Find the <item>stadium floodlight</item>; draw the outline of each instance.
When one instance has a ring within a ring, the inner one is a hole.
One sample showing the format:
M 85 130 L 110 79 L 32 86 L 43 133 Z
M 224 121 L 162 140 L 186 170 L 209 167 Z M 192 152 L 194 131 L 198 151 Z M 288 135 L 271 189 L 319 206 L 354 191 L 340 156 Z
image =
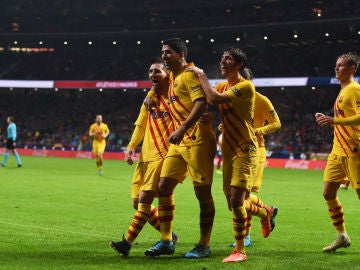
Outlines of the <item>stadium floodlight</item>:
M 139 40 L 137 42 L 138 45 L 141 45 L 142 42 Z
M 43 45 L 43 41 L 39 41 L 38 45 L 39 43 L 39 45 Z
M 93 44 L 92 41 L 88 41 L 88 45 L 92 45 Z
M 59 89 L 57 88 L 53 89 L 57 92 Z
M 115 45 L 117 44 L 117 41 L 113 41 L 112 44 Z
M 299 35 L 295 34 L 293 36 L 295 39 L 299 37 L 297 36 Z
M 185 41 L 185 43 L 189 43 L 190 42 L 187 38 Z
M 268 38 L 268 36 L 264 36 L 264 40 L 267 40 Z
M 211 43 L 214 43 L 215 40 L 212 38 L 210 40 Z
M 236 41 L 239 42 L 240 40 L 239 36 L 238 38 L 237 36 Z
M 64 45 L 68 45 L 68 41 L 64 41 L 64 43 L 63 41 Z
M 329 37 L 330 35 L 327 31 L 325 34 L 326 37 Z
M 16 45 L 17 43 L 18 45 L 18 41 L 17 41 L 12 42 Z

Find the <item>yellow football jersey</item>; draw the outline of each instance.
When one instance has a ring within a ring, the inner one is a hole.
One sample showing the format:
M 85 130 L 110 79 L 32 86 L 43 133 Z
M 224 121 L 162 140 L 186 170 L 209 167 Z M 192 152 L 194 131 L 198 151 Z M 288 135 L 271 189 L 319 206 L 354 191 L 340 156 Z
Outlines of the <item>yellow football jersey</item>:
M 223 156 L 229 158 L 234 158 L 249 155 L 256 155 L 257 151 L 257 140 L 255 134 L 253 118 L 254 114 L 255 92 L 255 86 L 248 80 L 241 78 L 240 82 L 229 88 L 227 82 L 222 82 L 215 86 L 215 90 L 221 93 L 225 92 L 227 96 L 231 99 L 231 103 L 220 104 L 219 106 L 223 130 L 222 146 Z
M 90 133 L 92 133 L 96 132 L 96 135 L 92 137 L 94 141 L 103 142 L 101 141 L 105 140 L 102 136 L 102 134 L 109 132 L 109 129 L 107 125 L 108 124 L 102 123 L 101 122 L 99 126 L 97 123 L 95 123 L 90 126 Z
M 169 106 L 166 99 L 160 95 L 156 95 L 158 103 L 152 112 L 147 112 L 144 105 L 141 106 L 140 112 L 138 117 L 135 123 L 136 126 L 142 127 L 145 131 L 142 146 L 141 153 L 139 161 L 147 162 L 162 159 L 166 156 L 170 143 L 168 139 L 170 135 L 174 130 L 173 123 L 170 116 L 170 111 Z M 134 133 L 128 147 L 135 148 L 137 143 L 133 143 L 141 141 L 134 137 Z
M 175 77 L 171 72 L 170 77 L 169 104 L 171 115 L 175 129 L 178 129 L 191 113 L 195 101 L 200 98 L 206 98 L 206 97 L 199 80 L 193 72 L 183 72 Z M 203 143 L 207 138 L 215 136 L 211 124 L 203 124 L 196 122 L 193 126 L 188 129 L 180 145 L 181 146 L 189 146 Z M 189 66 L 194 64 L 190 63 Z
M 347 118 L 353 118 L 360 115 L 360 85 L 353 81 L 348 85 L 341 90 L 334 104 L 334 142 L 332 152 L 337 155 L 341 156 L 350 157 L 360 157 L 360 125 L 336 125 L 347 122 Z
M 254 125 L 256 132 L 259 147 L 265 147 L 265 141 L 263 135 L 269 134 L 276 131 L 281 127 L 281 123 L 279 118 L 270 100 L 265 96 L 257 92 L 256 93 L 255 97 L 254 120 Z

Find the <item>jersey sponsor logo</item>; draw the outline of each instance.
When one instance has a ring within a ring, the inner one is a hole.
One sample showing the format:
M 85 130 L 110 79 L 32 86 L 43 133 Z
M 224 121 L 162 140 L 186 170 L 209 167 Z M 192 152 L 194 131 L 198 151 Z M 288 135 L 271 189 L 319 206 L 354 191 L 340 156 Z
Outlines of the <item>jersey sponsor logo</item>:
M 166 111 L 152 111 L 150 115 L 151 115 L 151 118 L 155 119 L 166 118 L 170 116 L 170 113 Z
M 234 94 L 238 97 L 239 97 L 243 94 L 241 94 L 241 90 L 234 87 L 232 90 Z
M 180 100 L 181 99 L 177 96 L 169 96 L 168 100 L 168 104 L 171 104 L 175 102 Z
M 197 91 L 202 89 L 201 85 L 199 83 L 198 85 L 192 86 L 190 87 L 192 92 L 197 92 Z

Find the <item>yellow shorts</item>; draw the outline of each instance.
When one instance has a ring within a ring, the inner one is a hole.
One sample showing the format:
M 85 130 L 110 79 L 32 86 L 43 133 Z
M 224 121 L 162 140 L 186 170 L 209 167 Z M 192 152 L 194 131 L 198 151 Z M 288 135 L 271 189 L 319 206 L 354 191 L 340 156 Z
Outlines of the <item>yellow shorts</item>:
M 157 193 L 157 187 L 159 182 L 161 169 L 163 164 L 163 159 L 159 160 L 150 162 L 139 162 L 136 166 L 132 181 L 131 190 L 131 198 L 138 198 L 140 191 L 153 191 Z
M 342 183 L 346 177 L 349 179 L 353 188 L 356 189 L 360 189 L 360 157 L 350 158 L 345 157 L 336 155 L 332 153 L 330 153 L 324 173 L 324 182 L 331 182 Z
M 93 142 L 93 152 L 96 157 L 100 152 L 100 154 L 104 153 L 106 146 L 106 141 L 104 140 L 101 142 L 99 142 L 95 140 Z
M 214 159 L 216 151 L 216 140 L 211 138 L 207 141 L 199 145 L 195 145 L 190 147 L 171 145 L 165 158 L 161 173 L 161 177 L 164 177 L 178 180 L 179 184 L 183 182 L 187 174 L 189 175 L 194 186 L 212 185 L 214 165 Z
M 258 155 L 252 155 L 239 157 L 231 160 L 223 160 L 223 190 L 225 195 L 228 196 L 230 195 L 231 187 L 235 187 L 247 189 L 249 191 L 251 190 L 253 183 L 255 172 L 256 174 Z
M 265 147 L 259 147 L 257 169 L 256 173 L 254 176 L 253 185 L 251 191 L 257 193 L 259 193 L 262 183 L 263 178 L 263 174 L 265 166 L 266 160 L 266 151 Z

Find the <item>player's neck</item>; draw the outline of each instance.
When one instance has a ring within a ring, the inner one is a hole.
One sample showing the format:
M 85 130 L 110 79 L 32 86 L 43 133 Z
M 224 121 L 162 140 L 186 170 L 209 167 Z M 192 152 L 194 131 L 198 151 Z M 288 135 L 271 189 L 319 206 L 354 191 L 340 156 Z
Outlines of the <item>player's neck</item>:
M 239 73 L 235 73 L 233 74 L 229 74 L 227 77 L 227 81 L 229 86 L 231 86 L 235 85 L 240 81 L 241 77 Z
M 351 83 L 354 79 L 353 77 L 349 77 L 351 78 L 341 81 L 340 80 L 341 89 L 345 88 L 345 87 Z
M 175 77 L 182 73 L 186 68 L 187 66 L 187 62 L 184 60 L 182 60 L 179 64 L 178 66 L 173 68 L 172 72 Z

